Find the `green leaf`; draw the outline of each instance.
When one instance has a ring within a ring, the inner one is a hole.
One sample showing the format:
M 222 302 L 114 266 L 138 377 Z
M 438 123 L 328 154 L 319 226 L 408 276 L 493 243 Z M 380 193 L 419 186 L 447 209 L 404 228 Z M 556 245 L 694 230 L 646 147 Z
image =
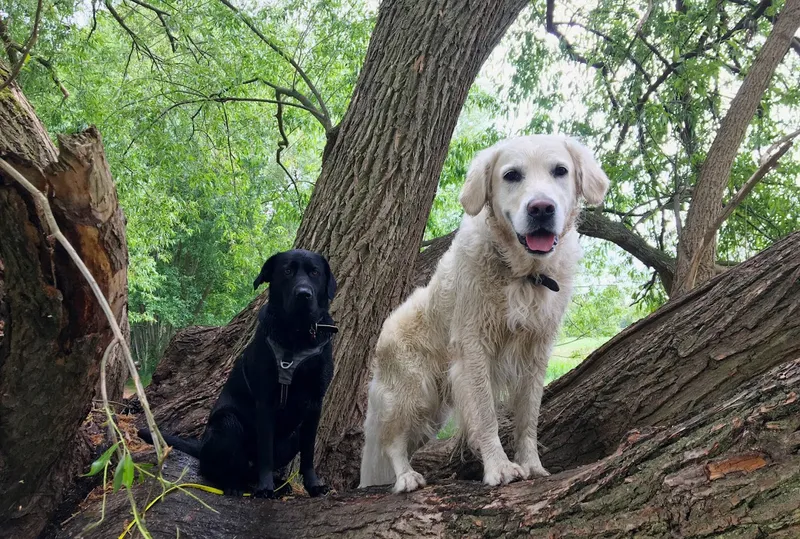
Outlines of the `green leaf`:
M 118 446 L 118 442 L 110 447 L 96 460 L 91 464 L 90 469 L 88 473 L 81 476 L 86 477 L 94 476 L 105 468 L 108 464 L 110 460 L 111 456 Z
M 123 485 L 129 488 L 132 486 L 134 479 L 134 463 L 130 454 L 131 453 L 126 453 L 122 461 L 123 463 L 123 477 L 122 481 Z
M 125 454 L 127 455 L 118 462 L 115 472 L 113 480 L 113 491 L 117 492 L 120 488 L 122 486 L 125 475 L 125 467 L 126 459 L 129 455 Z

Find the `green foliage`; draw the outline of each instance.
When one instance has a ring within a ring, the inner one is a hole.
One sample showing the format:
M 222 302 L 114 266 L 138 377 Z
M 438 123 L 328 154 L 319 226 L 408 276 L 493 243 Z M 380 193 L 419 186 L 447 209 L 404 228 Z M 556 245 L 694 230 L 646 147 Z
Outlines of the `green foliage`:
M 526 131 L 554 130 L 577 135 L 596 150 L 613 184 L 604 208 L 608 218 L 619 219 L 660 250 L 675 256 L 678 234 L 678 218 L 685 220 L 692 189 L 723 115 L 783 3 L 779 1 L 763 12 L 757 3 L 742 2 L 656 3 L 606 0 L 589 4 L 569 0 L 555 4 L 549 33 L 545 2 L 537 1 L 508 36 L 514 73 L 509 99 L 532 118 Z M 800 186 L 797 182 L 800 154 L 796 149 L 782 158 L 781 165 L 766 179 L 724 225 L 720 233 L 718 256 L 723 260 L 741 261 L 770 245 L 776 239 L 800 227 L 800 213 L 787 210 L 800 204 Z M 800 125 L 800 55 L 790 50 L 772 81 L 737 158 L 726 195 L 728 200 L 756 168 L 758 158 L 770 145 Z M 658 286 L 648 288 L 648 303 L 657 304 L 664 298 Z M 642 23 L 642 32 L 635 36 L 632 29 Z M 673 202 L 677 195 L 680 200 L 677 213 Z
M 89 472 L 83 475 L 86 477 L 93 476 L 104 470 L 110 462 L 111 457 L 119 445 L 119 443 L 116 443 L 111 446 L 105 451 L 96 460 L 92 462 Z
M 91 2 L 68 0 L 46 3 L 37 45 L 19 80 L 50 133 L 73 132 L 94 124 L 101 130 L 128 224 L 130 311 L 134 334 L 156 325 L 169 330 L 191 324 L 223 324 L 253 298 L 252 279 L 270 253 L 290 247 L 319 170 L 326 125 L 334 125 L 343 117 L 364 56 L 374 17 L 366 0 L 237 2 L 238 14 L 220 2 Z M 458 194 L 473 154 L 502 137 L 521 132 L 563 132 L 581 137 L 599 156 L 613 183 L 603 211 L 611 219 L 620 220 L 655 247 L 675 256 L 679 226 L 691 201 L 691 191 L 722 116 L 782 5 L 780 1 L 763 10 L 748 2 L 655 3 L 645 20 L 648 1 L 603 0 L 588 4 L 571 0 L 555 3 L 550 22 L 545 2 L 538 0 L 519 19 L 501 46 L 506 58 L 495 61 L 472 88 L 451 144 L 425 234 L 426 240 L 455 230 L 461 217 Z M 607 244 L 591 246 L 585 264 L 593 285 L 612 281 L 616 286 L 578 289 L 565 332 L 605 335 L 665 301 L 664 289 L 632 257 Z M 721 260 L 741 261 L 800 225 L 799 151 L 793 149 L 735 212 L 720 231 L 718 253 Z M 752 174 L 764 149 L 800 124 L 800 60 L 791 50 L 769 87 L 735 163 L 726 199 Z M 36 0 L 21 0 L 2 8 L 13 41 L 23 43 L 31 29 Z M 143 347 L 142 363 L 149 372 L 161 345 Z M 275 100 L 285 101 L 281 116 L 286 138 L 278 130 Z M 297 60 L 302 76 L 276 49 Z M 289 175 L 276 162 L 278 148 Z M 308 103 L 289 95 L 296 90 Z
M 155 7 L 170 14 L 163 25 L 156 12 L 131 3 L 111 4 L 132 34 L 128 33 L 106 8 L 93 14 L 90 5 L 65 3 L 49 8 L 36 54 L 52 62 L 71 97 L 64 99 L 51 80 L 51 73 L 40 64 L 33 64 L 21 74 L 21 84 L 51 133 L 74 132 L 93 124 L 100 129 L 126 218 L 130 261 L 130 317 L 133 324 L 156 321 L 171 326 L 225 323 L 253 297 L 252 280 L 269 254 L 290 247 L 319 168 L 319 160 L 325 140 L 324 129 L 311 114 L 290 105 L 284 106 L 283 121 L 290 144 L 281 155 L 293 178 L 276 165 L 275 157 L 281 137 L 276 126 L 273 83 L 311 93 L 297 81 L 295 70 L 245 26 L 243 20 L 221 3 L 152 2 Z M 351 2 L 284 3 L 280 6 L 250 5 L 246 12 L 260 30 L 282 48 L 302 60 L 302 67 L 324 97 L 333 122 L 342 117 L 359 69 L 372 25 L 372 15 L 359 0 Z M 12 15 L 15 21 L 34 11 L 35 2 L 25 0 Z M 29 28 L 17 23 L 15 37 L 22 41 Z

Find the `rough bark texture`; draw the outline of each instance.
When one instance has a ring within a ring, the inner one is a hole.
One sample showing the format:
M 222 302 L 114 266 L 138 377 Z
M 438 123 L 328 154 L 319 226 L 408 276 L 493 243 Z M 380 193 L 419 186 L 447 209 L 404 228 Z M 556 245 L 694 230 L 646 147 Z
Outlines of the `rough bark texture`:
M 25 190 L 0 171 L 0 257 L 4 270 L 0 313 L 0 535 L 19 538 L 36 537 L 68 485 L 73 481 L 88 457 L 88 447 L 78 429 L 89 411 L 99 377 L 99 361 L 112 336 L 108 323 L 80 273 L 64 251 L 52 243 L 39 209 Z M 127 252 L 123 219 L 98 132 L 94 129 L 59 139 L 60 151 L 55 148 L 33 110 L 14 83 L 0 94 L 0 156 L 47 194 L 60 227 L 93 273 L 123 327 L 127 327 Z M 109 386 L 111 398 L 120 398 L 125 379 L 119 375 L 122 362 L 112 358 Z M 0 68 L 0 78 L 7 74 Z
M 715 244 L 702 246 L 704 237 L 722 211 L 722 196 L 729 183 L 733 162 L 750 123 L 775 70 L 788 50 L 794 35 L 800 26 L 800 0 L 787 0 L 770 34 L 755 59 L 721 123 L 719 131 L 712 144 L 697 181 L 683 231 L 679 240 L 675 282 L 672 293 L 677 294 L 685 293 L 714 275 L 716 250 Z M 699 264 L 696 275 L 690 275 L 692 259 L 701 247 Z
M 383 320 L 406 294 L 448 144 L 469 89 L 482 64 L 525 4 L 527 0 L 455 0 L 389 0 L 382 2 L 363 68 L 348 110 L 325 154 L 322 170 L 297 237 L 296 245 L 326 254 L 339 282 L 338 296 L 333 305 L 333 316 L 342 329 L 335 341 L 336 373 L 330 388 L 319 431 L 318 458 L 323 476 L 335 486 L 350 484 L 356 478 L 365 406 L 365 388 L 370 355 Z M 208 398 L 219 386 L 193 388 L 196 383 L 204 384 L 209 377 L 221 378 L 252 328 L 255 309 L 249 308 L 224 329 L 193 330 L 179 334 L 165 355 L 149 395 L 165 431 L 187 432 L 179 410 L 201 409 L 204 414 L 210 405 Z M 171 363 L 194 362 L 190 350 L 203 350 L 200 364 L 191 363 L 187 372 L 199 374 L 187 379 L 181 395 L 185 401 L 164 413 L 158 404 L 171 400 L 173 388 L 162 383 L 167 372 L 180 370 Z M 238 345 L 224 349 L 211 342 L 213 338 Z M 220 367 L 203 370 L 210 363 Z
M 718 403 L 674 426 L 639 429 L 628 432 L 614 453 L 596 462 L 549 477 L 488 490 L 477 482 L 451 481 L 437 483 L 409 495 L 393 495 L 378 487 L 320 499 L 298 498 L 287 501 L 248 500 L 198 493 L 199 497 L 219 512 L 213 513 L 185 494 L 174 493 L 152 507 L 145 516 L 153 538 L 190 537 L 194 538 L 385 537 L 576 537 L 683 537 L 798 537 L 800 528 L 800 359 L 785 363 L 728 392 Z M 129 512 L 126 496 L 119 494 L 110 498 L 104 522 L 86 537 L 115 537 L 122 531 Z M 79 537 L 84 526 L 98 517 L 98 500 L 57 534 L 63 538 Z M 141 505 L 161 491 L 152 484 L 134 488 Z M 173 460 L 168 468 L 174 477 L 186 463 Z

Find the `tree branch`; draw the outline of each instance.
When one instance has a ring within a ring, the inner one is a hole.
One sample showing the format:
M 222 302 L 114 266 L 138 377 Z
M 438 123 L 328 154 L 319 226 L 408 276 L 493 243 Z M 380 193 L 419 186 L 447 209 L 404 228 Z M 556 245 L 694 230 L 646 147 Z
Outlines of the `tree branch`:
M 793 138 L 800 134 L 800 129 L 781 139 L 777 144 L 782 144 L 774 154 L 762 159 L 759 167 L 725 206 L 722 212 L 709 227 L 692 259 L 688 279 L 694 280 L 705 248 L 713 242 L 717 232 L 738 206 L 749 194 L 758 182 L 766 176 L 777 164 L 779 160 L 793 145 Z M 774 144 L 770 147 L 771 151 L 775 146 Z
M 41 20 L 41 15 L 43 4 L 43 0 L 38 0 L 32 31 L 30 36 L 26 42 L 18 62 L 12 67 L 8 77 L 0 86 L 0 91 L 9 86 L 15 79 L 28 59 L 31 50 L 38 38 L 39 27 Z
M 748 73 L 730 104 L 729 108 L 711 145 L 695 186 L 693 200 L 689 209 L 683 233 L 679 238 L 676 271 L 676 292 L 681 293 L 693 289 L 698 280 L 702 281 L 714 275 L 715 245 L 713 238 L 718 229 L 712 227 L 720 218 L 723 192 L 729 181 L 733 163 L 752 120 L 777 67 L 785 56 L 794 34 L 800 26 L 800 0 L 787 0 L 772 30 L 750 66 Z M 711 241 L 705 241 L 710 235 Z
M 286 166 L 282 163 L 281 158 L 282 151 L 290 144 L 284 128 L 283 119 L 283 104 L 280 98 L 281 94 L 276 89 L 276 96 L 277 104 L 276 117 L 279 133 L 282 139 L 278 141 L 276 153 L 276 162 L 285 173 L 293 185 L 297 198 L 298 209 L 302 209 L 302 198 L 300 194 L 297 182 Z
M 327 131 L 332 125 L 329 112 L 321 95 L 306 73 L 297 62 L 274 42 L 263 34 L 247 16 L 227 0 L 218 0 L 236 14 L 250 29 L 255 34 L 268 46 L 292 66 L 302 79 L 314 96 L 318 104 L 318 109 L 321 117 L 325 119 L 323 125 Z

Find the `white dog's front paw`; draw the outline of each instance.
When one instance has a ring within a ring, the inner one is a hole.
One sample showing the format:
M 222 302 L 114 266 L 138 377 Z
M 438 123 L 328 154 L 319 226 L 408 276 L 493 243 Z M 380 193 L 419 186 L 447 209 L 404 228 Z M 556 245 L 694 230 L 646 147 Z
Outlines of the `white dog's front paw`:
M 426 485 L 426 482 L 423 476 L 415 471 L 412 470 L 405 472 L 398 476 L 393 491 L 394 493 L 411 492 Z
M 491 486 L 504 485 L 517 480 L 525 478 L 525 472 L 521 466 L 506 459 L 506 460 L 490 466 L 485 465 L 485 471 L 483 480 L 484 484 Z
M 520 466 L 523 470 L 525 474 L 525 479 L 536 477 L 545 477 L 551 475 L 542 465 L 540 461 L 537 458 L 535 461 L 531 461 L 520 463 Z

